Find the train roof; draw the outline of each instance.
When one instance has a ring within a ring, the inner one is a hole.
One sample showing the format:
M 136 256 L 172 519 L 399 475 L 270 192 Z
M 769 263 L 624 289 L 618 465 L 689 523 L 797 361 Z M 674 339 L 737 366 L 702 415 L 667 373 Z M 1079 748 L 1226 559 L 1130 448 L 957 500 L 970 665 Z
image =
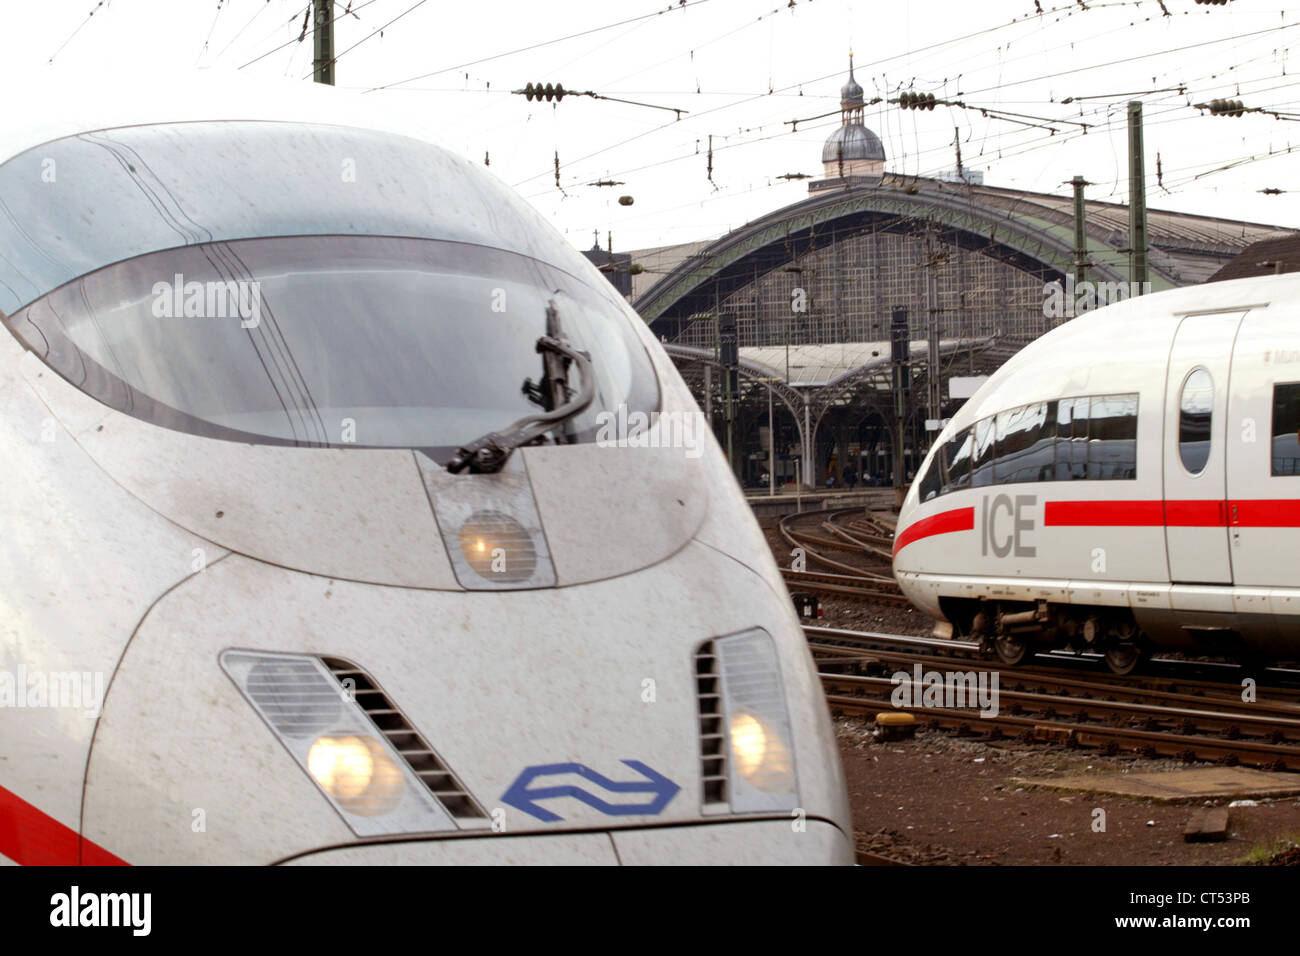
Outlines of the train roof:
M 304 82 L 264 82 L 230 74 L 177 78 L 145 85 L 131 78 L 86 85 L 73 73 L 36 81 L 37 96 L 15 101 L 0 131 L 0 191 L 7 215 L 0 219 L 0 313 L 11 314 L 57 287 L 104 266 L 160 250 L 207 242 L 289 235 L 373 235 L 442 240 L 496 248 L 546 262 L 605 290 L 605 278 L 535 209 L 485 167 L 437 143 L 427 132 L 433 117 L 397 115 L 362 95 Z M 341 176 L 341 163 L 354 162 L 352 179 Z
M 238 121 L 303 122 L 345 126 L 406 135 L 433 143 L 434 123 L 413 113 L 394 111 L 365 95 L 300 81 L 253 79 L 235 71 L 214 70 L 161 76 L 138 70 L 107 76 L 73 68 L 49 68 L 46 74 L 28 78 L 28 95 L 11 98 L 5 109 L 5 122 L 0 128 L 0 164 L 25 151 L 57 139 L 88 132 L 134 126 L 185 122 Z

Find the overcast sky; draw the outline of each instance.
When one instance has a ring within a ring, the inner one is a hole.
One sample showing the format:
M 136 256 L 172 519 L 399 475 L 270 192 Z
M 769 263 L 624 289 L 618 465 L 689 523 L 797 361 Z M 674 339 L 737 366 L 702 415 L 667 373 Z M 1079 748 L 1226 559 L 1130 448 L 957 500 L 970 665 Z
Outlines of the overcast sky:
M 867 124 L 883 138 L 890 170 L 923 175 L 954 167 L 956 137 L 966 165 L 984 170 L 989 185 L 1058 192 L 1076 172 L 1093 182 L 1089 197 L 1127 201 L 1125 101 L 1145 100 L 1149 206 L 1300 227 L 1299 191 L 1267 196 L 1260 189 L 1300 190 L 1300 153 L 1248 161 L 1300 145 L 1300 123 L 1265 116 L 1203 117 L 1190 104 L 1226 96 L 1300 117 L 1300 79 L 1289 47 L 1300 39 L 1300 16 L 1268 0 L 1233 0 L 1225 8 L 1182 0 L 1094 1 L 1036 0 L 796 0 L 694 0 L 667 10 L 668 0 L 521 2 L 514 0 L 354 0 L 336 25 L 337 83 L 340 93 L 415 117 L 432 138 L 482 163 L 532 202 L 580 248 L 591 246 L 593 228 L 623 250 L 713 237 L 806 195 L 806 182 L 777 180 L 781 173 L 821 174 L 820 148 L 839 115 L 788 125 L 836 109 L 851 47 L 867 99 L 911 88 L 969 104 L 915 113 L 882 103 L 867 109 Z M 312 37 L 298 43 L 306 0 L 0 0 L 0 72 L 6 96 L 39 96 L 42 70 L 134 70 L 159 83 L 191 70 L 236 71 L 268 85 L 311 81 Z M 688 111 L 678 121 L 672 111 L 569 97 L 558 105 L 532 103 L 509 93 L 532 80 Z M 1058 132 L 981 115 L 980 108 L 1016 112 Z M 611 189 L 586 184 L 606 177 L 626 183 Z M 558 152 L 563 193 L 555 185 L 554 157 Z M 710 134 L 714 150 L 711 182 L 706 157 Z M 1159 155 L 1164 188 L 1155 183 Z

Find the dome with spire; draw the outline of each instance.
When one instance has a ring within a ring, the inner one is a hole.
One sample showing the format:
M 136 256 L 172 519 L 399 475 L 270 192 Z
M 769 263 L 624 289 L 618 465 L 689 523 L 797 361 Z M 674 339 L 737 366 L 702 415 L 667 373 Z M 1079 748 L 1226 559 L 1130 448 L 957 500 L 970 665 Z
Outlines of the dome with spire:
M 885 154 L 883 144 L 878 136 L 863 124 L 864 90 L 854 77 L 852 52 L 850 52 L 848 80 L 841 90 L 841 125 L 825 141 L 822 156 L 826 179 L 809 184 L 810 191 L 832 187 L 844 181 L 851 183 L 878 182 L 883 178 Z

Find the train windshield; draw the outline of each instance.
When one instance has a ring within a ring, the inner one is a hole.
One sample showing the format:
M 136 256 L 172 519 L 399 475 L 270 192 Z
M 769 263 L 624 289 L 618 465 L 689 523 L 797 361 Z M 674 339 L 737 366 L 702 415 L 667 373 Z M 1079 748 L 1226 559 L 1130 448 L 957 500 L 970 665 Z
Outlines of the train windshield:
M 227 440 L 314 446 L 407 447 L 446 451 L 536 410 L 520 386 L 542 374 L 535 343 L 546 330 L 546 304 L 554 300 L 571 344 L 592 354 L 597 396 L 589 408 L 565 427 L 578 441 L 595 435 L 598 414 L 627 408 L 650 413 L 659 403 L 653 368 L 626 315 L 609 293 L 528 256 L 472 244 L 435 240 L 349 235 L 311 235 L 202 243 L 145 254 L 92 272 L 40 298 L 9 319 L 10 326 L 29 348 L 76 386 L 110 407 L 166 427 Z

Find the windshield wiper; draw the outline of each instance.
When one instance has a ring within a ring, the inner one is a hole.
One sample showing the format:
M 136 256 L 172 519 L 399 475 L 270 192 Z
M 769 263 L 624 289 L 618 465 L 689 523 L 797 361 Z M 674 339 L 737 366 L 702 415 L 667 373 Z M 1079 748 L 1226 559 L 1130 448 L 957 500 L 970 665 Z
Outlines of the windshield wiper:
M 526 378 L 521 390 L 532 401 L 547 411 L 522 418 L 501 430 L 489 433 L 459 448 L 446 467 L 449 472 L 493 473 L 501 469 L 515 449 L 532 442 L 551 429 L 584 411 L 594 399 L 594 381 L 589 353 L 572 348 L 563 332 L 556 304 L 551 299 L 547 308 L 547 333 L 537 340 L 536 349 L 543 357 L 543 375 L 537 384 Z M 574 398 L 568 383 L 568 369 L 574 361 L 579 366 L 580 390 Z

